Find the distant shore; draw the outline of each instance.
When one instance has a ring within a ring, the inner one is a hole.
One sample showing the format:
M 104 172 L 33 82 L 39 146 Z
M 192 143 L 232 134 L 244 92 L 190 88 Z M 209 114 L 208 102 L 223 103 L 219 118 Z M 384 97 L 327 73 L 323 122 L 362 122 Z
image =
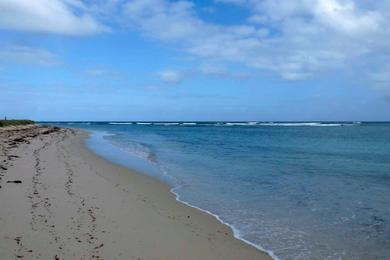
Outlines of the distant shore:
M 84 132 L 67 129 L 35 125 L 0 127 L 0 187 L 0 254 L 3 259 L 194 259 L 271 259 L 268 255 L 233 237 L 232 230 L 210 215 L 180 203 L 176 201 L 168 186 L 154 179 L 111 163 L 94 154 L 85 147 L 84 141 L 89 135 Z

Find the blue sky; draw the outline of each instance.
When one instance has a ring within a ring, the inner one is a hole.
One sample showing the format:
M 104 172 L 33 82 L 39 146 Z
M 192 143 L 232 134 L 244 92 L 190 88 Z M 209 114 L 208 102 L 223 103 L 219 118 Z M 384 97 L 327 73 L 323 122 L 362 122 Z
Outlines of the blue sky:
M 11 118 L 31 118 L 37 120 L 263 120 L 267 121 L 298 120 L 390 120 L 390 4 L 385 0 L 372 1 L 354 0 L 218 0 L 180 1 L 158 0 L 124 0 L 92 1 L 66 0 L 0 0 L 0 113 Z

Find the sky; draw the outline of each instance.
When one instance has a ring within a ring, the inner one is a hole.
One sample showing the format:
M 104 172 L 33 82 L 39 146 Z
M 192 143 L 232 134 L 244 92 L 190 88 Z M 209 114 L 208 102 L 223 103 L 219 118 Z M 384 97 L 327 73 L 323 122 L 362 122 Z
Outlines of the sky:
M 148 0 L 0 0 L 0 117 L 33 119 L 40 121 L 173 121 L 178 120 L 203 121 L 337 121 L 341 120 L 362 121 L 390 121 L 390 0 L 342 0 L 200 0 L 194 1 Z

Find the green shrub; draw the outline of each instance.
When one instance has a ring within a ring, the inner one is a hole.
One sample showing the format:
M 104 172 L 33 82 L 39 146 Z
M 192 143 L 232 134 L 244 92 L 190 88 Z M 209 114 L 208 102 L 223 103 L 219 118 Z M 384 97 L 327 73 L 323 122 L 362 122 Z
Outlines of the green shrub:
M 34 124 L 34 121 L 30 120 L 0 120 L 0 127 L 15 125 L 23 125 Z

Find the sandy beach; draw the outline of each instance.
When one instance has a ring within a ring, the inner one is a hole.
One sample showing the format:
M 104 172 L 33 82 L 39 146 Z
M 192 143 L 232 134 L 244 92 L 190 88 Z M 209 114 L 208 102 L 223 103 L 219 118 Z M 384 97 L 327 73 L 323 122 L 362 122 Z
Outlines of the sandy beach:
M 213 217 L 176 201 L 168 186 L 154 179 L 119 166 L 105 160 L 96 155 L 85 147 L 84 141 L 89 135 L 85 132 L 52 127 L 33 126 L 1 127 L 0 130 L 0 249 L 1 259 L 271 259 L 267 255 L 253 247 L 233 237 L 232 230 Z

